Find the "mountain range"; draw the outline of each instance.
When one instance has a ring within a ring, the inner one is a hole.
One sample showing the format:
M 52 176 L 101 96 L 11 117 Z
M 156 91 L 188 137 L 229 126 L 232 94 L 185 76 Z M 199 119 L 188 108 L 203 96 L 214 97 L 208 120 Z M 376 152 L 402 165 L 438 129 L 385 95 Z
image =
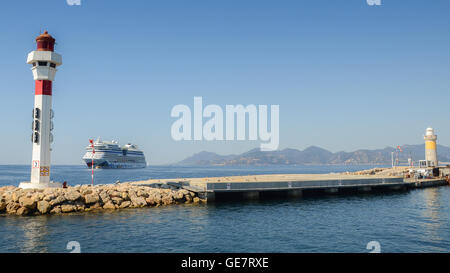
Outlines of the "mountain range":
M 392 152 L 394 152 L 394 158 L 398 157 L 400 163 L 407 163 L 409 157 L 414 161 L 423 160 L 425 156 L 425 148 L 423 143 L 416 145 L 402 145 L 400 151 L 392 147 L 387 147 L 383 149 L 377 149 L 373 150 L 363 149 L 351 152 L 338 152 L 334 153 L 319 147 L 311 146 L 303 150 L 291 149 L 288 148 L 283 150 L 264 152 L 257 148 L 238 155 L 221 155 L 211 152 L 204 151 L 193 155 L 175 164 L 175 165 L 192 166 L 210 166 L 263 165 L 309 165 L 352 164 L 386 164 L 390 165 L 392 161 Z M 442 145 L 437 146 L 438 159 L 442 162 L 450 162 L 450 148 Z

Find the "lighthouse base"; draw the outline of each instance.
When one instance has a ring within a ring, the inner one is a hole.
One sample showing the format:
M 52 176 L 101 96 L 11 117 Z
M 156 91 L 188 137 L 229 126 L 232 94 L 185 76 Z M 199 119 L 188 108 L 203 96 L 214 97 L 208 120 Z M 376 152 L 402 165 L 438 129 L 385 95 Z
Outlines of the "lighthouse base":
M 54 182 L 44 183 L 37 183 L 25 182 L 21 182 L 19 185 L 20 188 L 25 189 L 36 189 L 55 188 L 61 188 L 63 187 L 61 183 Z

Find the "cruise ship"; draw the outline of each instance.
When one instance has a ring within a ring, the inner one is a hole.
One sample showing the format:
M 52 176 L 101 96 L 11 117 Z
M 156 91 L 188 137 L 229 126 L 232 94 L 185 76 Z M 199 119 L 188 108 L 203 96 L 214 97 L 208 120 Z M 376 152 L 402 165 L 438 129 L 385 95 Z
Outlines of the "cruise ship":
M 83 159 L 90 169 L 93 161 L 94 168 L 146 168 L 146 162 L 144 153 L 138 149 L 136 145 L 129 143 L 121 147 L 119 145 L 117 141 L 103 141 L 99 138 L 93 142 L 95 152 L 93 154 L 91 144 L 86 147 L 86 152 L 82 159 Z

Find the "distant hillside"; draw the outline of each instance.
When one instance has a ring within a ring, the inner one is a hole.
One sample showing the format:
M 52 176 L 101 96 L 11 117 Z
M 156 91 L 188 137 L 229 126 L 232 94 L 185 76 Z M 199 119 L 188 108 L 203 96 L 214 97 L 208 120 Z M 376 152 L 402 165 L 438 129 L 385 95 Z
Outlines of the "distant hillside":
M 278 151 L 264 152 L 257 148 L 239 155 L 227 155 L 225 156 L 210 152 L 200 152 L 177 163 L 176 165 L 194 166 L 223 165 L 304 165 L 313 164 L 315 165 L 326 164 L 391 164 L 391 153 L 396 151 L 394 147 L 387 147 L 383 149 L 369 150 L 359 150 L 352 152 L 338 152 L 334 153 L 316 146 L 311 146 L 304 150 L 290 149 L 286 149 Z M 401 146 L 402 150 L 399 154 L 399 159 L 400 163 L 406 163 L 410 156 L 415 162 L 424 158 L 424 143 L 417 145 L 405 145 Z M 450 148 L 442 145 L 438 145 L 438 157 L 440 161 L 446 162 L 450 162 Z
M 177 165 L 213 165 L 220 164 L 236 156 L 234 155 L 230 155 L 226 156 L 215 154 L 217 153 L 202 151 L 204 152 L 197 153 L 177 163 Z

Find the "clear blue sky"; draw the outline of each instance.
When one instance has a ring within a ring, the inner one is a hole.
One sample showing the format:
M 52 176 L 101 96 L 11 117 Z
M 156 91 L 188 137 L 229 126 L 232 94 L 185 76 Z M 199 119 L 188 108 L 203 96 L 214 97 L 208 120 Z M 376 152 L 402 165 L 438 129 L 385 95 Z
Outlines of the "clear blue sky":
M 65 0 L 47 0 L 33 1 L 17 0 L 2 2 L 0 11 L 1 97 L 0 103 L 1 143 L 0 164 L 29 164 L 31 157 L 31 110 L 33 106 L 34 84 L 26 56 L 35 47 L 34 38 L 46 28 L 57 40 L 56 51 L 63 55 L 63 64 L 58 70 L 54 84 L 55 138 L 52 155 L 53 164 L 79 164 L 89 138 L 99 136 L 108 139 L 118 139 L 121 143 L 134 142 L 143 148 L 151 164 L 160 164 L 178 161 L 196 152 L 207 150 L 223 154 L 240 153 L 259 146 L 259 141 L 223 142 L 174 142 L 169 133 L 174 119 L 169 114 L 175 104 L 193 105 L 193 96 L 203 96 L 204 104 L 280 104 L 280 148 L 304 148 L 315 145 L 334 151 L 350 151 L 358 149 L 422 143 L 425 127 L 432 126 L 437 130 L 439 144 L 450 145 L 449 105 L 450 101 L 450 1 L 406 0 L 382 0 L 382 6 L 368 6 L 365 0 L 178 0 L 140 1 L 82 0 L 82 6 L 68 6 Z

